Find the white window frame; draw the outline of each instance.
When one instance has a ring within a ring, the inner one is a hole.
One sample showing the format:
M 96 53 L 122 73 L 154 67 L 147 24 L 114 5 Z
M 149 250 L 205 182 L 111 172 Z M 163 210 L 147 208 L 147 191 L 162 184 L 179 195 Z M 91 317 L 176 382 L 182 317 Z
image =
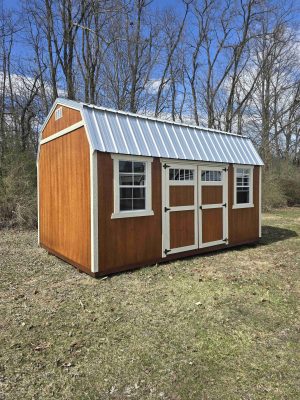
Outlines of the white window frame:
M 113 160 L 113 167 L 114 205 L 114 211 L 111 216 L 111 219 L 124 218 L 136 217 L 149 216 L 154 215 L 152 208 L 152 166 L 153 158 L 149 157 L 134 156 L 112 154 L 111 156 Z M 146 191 L 145 189 L 145 210 L 120 211 L 120 202 L 119 169 L 119 161 L 145 162 Z
M 234 170 L 234 196 L 234 200 L 232 208 L 235 209 L 247 208 L 251 208 L 254 207 L 253 200 L 253 173 L 254 167 L 249 165 L 235 165 L 233 166 Z M 241 169 L 240 168 L 244 169 L 248 169 L 250 170 L 249 181 L 249 202 L 247 203 L 237 203 L 237 169 Z
M 228 167 L 228 165 L 212 166 L 208 166 L 200 165 L 200 172 L 199 179 L 201 183 L 201 186 L 218 186 L 222 185 L 225 179 L 225 175 L 226 171 L 224 171 L 224 167 L 227 171 Z M 219 181 L 202 181 L 202 172 L 209 171 L 220 171 L 221 169 L 221 180 Z

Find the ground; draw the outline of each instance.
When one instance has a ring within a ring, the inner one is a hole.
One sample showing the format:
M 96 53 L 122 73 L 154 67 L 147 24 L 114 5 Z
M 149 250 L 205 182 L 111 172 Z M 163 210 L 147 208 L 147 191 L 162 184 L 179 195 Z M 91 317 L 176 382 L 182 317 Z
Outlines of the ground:
M 300 399 L 299 316 L 297 309 L 299 302 L 300 235 L 300 207 L 264 214 L 263 239 L 259 245 L 249 246 L 146 268 L 98 280 L 83 274 L 37 247 L 37 231 L 24 231 L 0 230 L 0 399 L 119 399 L 166 399 L 175 400 L 246 399 Z

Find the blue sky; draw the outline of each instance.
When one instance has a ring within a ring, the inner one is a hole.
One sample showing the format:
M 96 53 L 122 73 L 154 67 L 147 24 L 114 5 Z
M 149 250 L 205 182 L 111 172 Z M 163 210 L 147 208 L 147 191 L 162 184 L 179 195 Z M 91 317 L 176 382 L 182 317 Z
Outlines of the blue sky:
M 183 1 L 181 0 L 153 0 L 152 6 L 159 8 L 163 8 L 172 6 L 178 9 L 179 14 L 182 9 L 183 11 Z M 4 8 L 17 11 L 20 10 L 22 2 L 19 0 L 0 0 L 0 8 L 1 6 L 1 1 L 2 3 Z M 21 38 L 19 38 L 15 43 L 15 54 L 18 53 L 21 55 L 28 54 L 28 48 L 24 47 L 24 42 L 23 44 Z

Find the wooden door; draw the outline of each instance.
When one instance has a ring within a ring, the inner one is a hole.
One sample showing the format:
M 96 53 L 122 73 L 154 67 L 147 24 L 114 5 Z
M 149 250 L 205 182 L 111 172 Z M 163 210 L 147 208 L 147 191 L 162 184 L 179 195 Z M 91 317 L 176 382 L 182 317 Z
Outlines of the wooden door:
M 196 249 L 198 248 L 198 241 L 197 188 L 197 166 L 193 165 L 164 163 L 163 166 L 163 258 L 169 254 Z
M 228 243 L 227 232 L 228 208 L 227 203 L 227 175 L 228 167 L 213 167 L 199 166 L 198 177 L 199 205 L 199 247 L 201 248 Z

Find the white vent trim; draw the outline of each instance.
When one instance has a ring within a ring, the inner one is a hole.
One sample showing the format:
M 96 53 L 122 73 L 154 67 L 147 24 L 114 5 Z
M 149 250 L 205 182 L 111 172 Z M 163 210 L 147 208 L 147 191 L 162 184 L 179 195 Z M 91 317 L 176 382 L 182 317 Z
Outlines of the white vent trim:
M 55 112 L 55 120 L 57 120 L 61 119 L 63 115 L 63 111 L 62 107 L 60 107 L 56 109 Z

